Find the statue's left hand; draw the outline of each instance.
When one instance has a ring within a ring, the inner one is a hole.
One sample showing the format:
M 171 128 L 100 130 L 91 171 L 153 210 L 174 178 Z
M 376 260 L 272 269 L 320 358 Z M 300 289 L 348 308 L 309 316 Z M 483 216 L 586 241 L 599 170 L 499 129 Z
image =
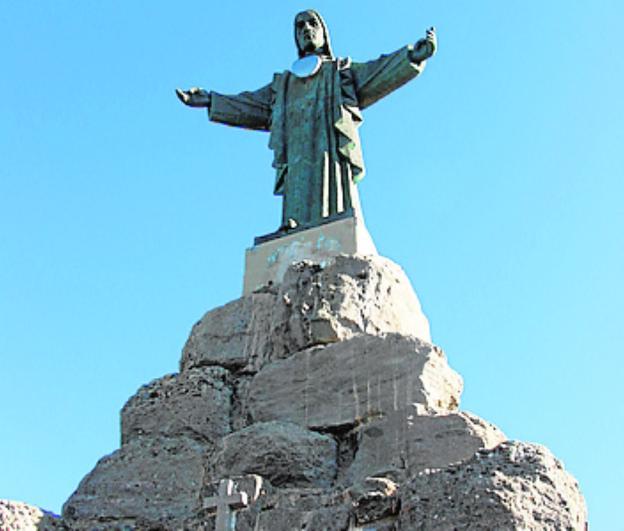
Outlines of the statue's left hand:
M 437 47 L 437 39 L 435 27 L 432 27 L 427 30 L 425 38 L 416 42 L 411 52 L 411 60 L 416 63 L 419 63 L 426 60 L 435 54 Z
M 210 107 L 211 99 L 210 93 L 198 87 L 194 87 L 186 91 L 180 89 L 176 89 L 176 94 L 180 100 L 186 105 L 193 107 Z

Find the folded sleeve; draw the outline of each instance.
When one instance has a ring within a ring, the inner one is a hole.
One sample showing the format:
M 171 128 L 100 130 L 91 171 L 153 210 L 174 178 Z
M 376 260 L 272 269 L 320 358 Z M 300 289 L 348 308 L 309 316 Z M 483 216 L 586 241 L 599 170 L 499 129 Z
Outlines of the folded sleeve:
M 273 92 L 270 84 L 258 90 L 232 95 L 223 95 L 216 92 L 211 92 L 211 104 L 208 110 L 209 119 L 223 124 L 261 131 L 269 131 L 271 123 L 271 110 L 273 99 Z
M 410 52 L 413 46 L 406 46 L 393 53 L 380 56 L 378 59 L 363 63 L 352 62 L 351 67 L 353 74 L 355 88 L 360 108 L 364 109 L 408 82 L 422 72 L 425 66 L 425 62 L 415 63 L 410 60 Z

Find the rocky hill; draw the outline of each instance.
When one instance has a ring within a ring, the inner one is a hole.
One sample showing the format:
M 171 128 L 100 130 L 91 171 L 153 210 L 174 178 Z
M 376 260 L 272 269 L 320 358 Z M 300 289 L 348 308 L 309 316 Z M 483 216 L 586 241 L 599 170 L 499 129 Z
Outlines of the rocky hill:
M 538 445 L 509 441 L 497 427 L 471 413 L 459 410 L 463 379 L 449 367 L 443 351 L 431 343 L 428 322 L 406 276 L 397 265 L 383 258 L 341 255 L 324 266 L 306 261 L 291 265 L 281 283 L 260 290 L 207 313 L 196 323 L 182 352 L 179 373 L 164 376 L 140 388 L 121 411 L 121 448 L 100 460 L 63 506 L 62 519 L 47 523 L 73 530 L 135 529 L 265 530 L 269 531 L 320 530 L 585 529 L 586 508 L 577 483 L 547 449 Z M 0 513 L 0 529 L 20 529 L 5 523 L 17 521 L 16 510 L 4 504 Z

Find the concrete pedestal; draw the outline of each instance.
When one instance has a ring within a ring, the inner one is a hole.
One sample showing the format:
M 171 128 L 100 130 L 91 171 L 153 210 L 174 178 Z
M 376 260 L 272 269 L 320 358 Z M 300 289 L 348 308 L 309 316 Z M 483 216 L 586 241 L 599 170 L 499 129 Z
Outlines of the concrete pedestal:
M 361 255 L 377 255 L 377 250 L 362 220 L 355 217 L 350 217 L 268 241 L 252 247 L 246 250 L 243 295 L 246 295 L 264 286 L 282 282 L 284 274 L 290 264 L 307 259 L 316 262 L 323 263 L 340 254 Z

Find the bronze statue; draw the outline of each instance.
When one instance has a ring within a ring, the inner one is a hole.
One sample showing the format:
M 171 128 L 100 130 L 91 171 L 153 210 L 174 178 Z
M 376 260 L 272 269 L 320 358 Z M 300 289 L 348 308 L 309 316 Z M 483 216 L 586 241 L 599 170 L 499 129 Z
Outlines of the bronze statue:
M 271 132 L 269 146 L 274 152 L 274 166 L 276 170 L 274 193 L 283 196 L 282 231 L 312 227 L 343 216 L 357 215 L 360 209 L 356 183 L 362 179 L 365 171 L 358 132 L 362 117 L 361 111 L 415 77 L 423 70 L 426 60 L 435 53 L 437 45 L 435 28 L 427 29 L 426 36 L 415 44 L 365 63 L 354 62 L 347 58 L 336 58 L 333 53 L 328 30 L 323 18 L 314 10 L 306 10 L 296 15 L 294 31 L 299 58 L 290 71 L 275 74 L 271 83 L 253 92 L 243 92 L 237 95 L 225 95 L 196 88 L 185 91 L 177 89 L 177 95 L 184 104 L 194 107 L 207 107 L 210 120 L 256 130 Z

